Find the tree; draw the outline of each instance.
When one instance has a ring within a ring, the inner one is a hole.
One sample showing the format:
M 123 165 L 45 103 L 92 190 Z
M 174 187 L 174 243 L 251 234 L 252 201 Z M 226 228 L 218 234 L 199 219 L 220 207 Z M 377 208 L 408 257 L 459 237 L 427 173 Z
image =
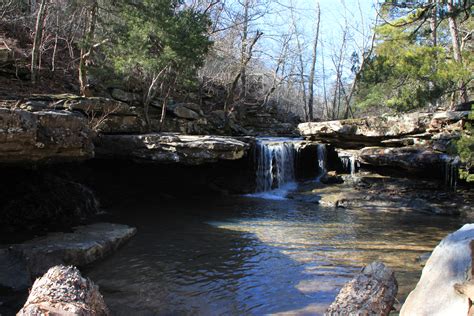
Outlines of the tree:
M 39 6 L 37 14 L 35 29 L 35 33 L 32 51 L 31 68 L 31 80 L 34 85 L 37 80 L 37 71 L 39 67 L 40 51 L 41 42 L 43 35 L 43 26 L 46 13 L 47 0 L 42 0 Z
M 424 107 L 445 100 L 447 96 L 466 87 L 472 76 L 472 56 L 463 65 L 459 62 L 449 56 L 449 50 L 457 51 L 456 44 L 453 40 L 459 37 L 452 32 L 453 26 L 449 26 L 448 20 L 461 17 L 463 4 L 458 1 L 458 7 L 450 10 L 448 6 L 436 1 L 420 2 L 415 1 L 409 6 L 402 7 L 397 3 L 382 7 L 379 17 L 383 20 L 383 24 L 376 28 L 378 39 L 374 49 L 375 55 L 367 60 L 367 67 L 362 71 L 360 83 L 357 87 L 357 99 L 360 107 L 376 107 L 385 106 L 400 111 Z M 433 24 L 434 18 L 438 21 L 435 28 Z M 451 42 L 448 35 L 451 34 Z
M 314 120 L 314 109 L 313 105 L 314 101 L 314 95 L 315 73 L 317 53 L 318 40 L 319 36 L 320 24 L 321 15 L 319 3 L 317 5 L 317 17 L 315 37 L 313 45 L 312 57 L 308 88 L 309 88 L 308 95 L 309 93 L 308 108 L 309 120 L 312 121 Z
M 128 79 L 140 83 L 143 99 L 145 118 L 150 129 L 149 108 L 152 100 L 159 94 L 162 98 L 162 112 L 160 124 L 160 130 L 163 125 L 169 96 L 180 87 L 188 85 L 193 79 L 199 66 L 201 66 L 211 44 L 207 34 L 207 29 L 210 25 L 207 15 L 189 8 L 180 7 L 178 1 L 168 0 L 143 0 L 139 2 L 133 1 L 124 1 L 119 4 L 119 17 L 113 26 L 116 35 L 108 46 L 107 55 L 112 61 L 116 72 Z

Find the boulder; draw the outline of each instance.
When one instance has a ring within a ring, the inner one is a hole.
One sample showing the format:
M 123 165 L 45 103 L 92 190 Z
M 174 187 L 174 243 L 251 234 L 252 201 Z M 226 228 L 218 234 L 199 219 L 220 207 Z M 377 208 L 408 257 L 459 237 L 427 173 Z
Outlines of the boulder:
M 139 94 L 126 91 L 117 88 L 113 88 L 110 92 L 111 97 L 116 100 L 123 101 L 121 102 L 134 103 L 141 102 L 142 98 Z
M 91 118 L 91 127 L 96 131 L 103 134 L 110 134 L 133 133 L 141 133 L 145 132 L 147 128 L 145 121 L 142 117 L 138 116 L 111 115 L 110 115 L 106 116 Z
M 34 170 L 6 167 L 0 169 L 0 173 L 5 177 L 0 177 L 0 211 L 0 231 L 7 233 L 43 230 L 50 228 L 66 228 L 76 225 L 93 216 L 99 212 L 99 204 L 93 192 L 87 187 L 79 183 L 39 170 Z
M 51 161 L 60 162 L 78 161 L 92 158 L 94 154 L 94 147 L 92 143 L 92 132 L 85 117 L 79 114 L 65 111 L 48 110 L 31 113 L 25 110 L 15 109 L 0 108 L 0 162 L 5 163 L 18 163 L 47 162 Z
M 32 288 L 28 298 L 24 306 L 17 314 L 18 316 L 63 315 L 92 316 L 110 315 L 109 311 L 100 292 L 98 287 L 90 280 L 82 276 L 77 268 L 70 266 L 55 266 L 48 270 L 46 274 L 36 280 Z
M 398 285 L 393 271 L 380 262 L 373 262 L 365 267 L 361 272 L 350 281 L 346 283 L 326 312 L 326 315 L 389 315 L 395 300 L 398 289 Z
M 191 120 L 195 120 L 200 118 L 200 114 L 192 109 L 183 104 L 180 104 L 173 107 L 173 111 L 174 115 L 180 118 L 188 119 Z
M 371 117 L 333 121 L 319 122 L 310 122 L 298 124 L 298 128 L 302 136 L 316 140 L 322 140 L 330 142 L 342 148 L 358 148 L 366 146 L 369 144 L 378 144 L 382 140 L 402 137 L 408 135 L 425 132 L 429 125 L 432 115 L 428 113 L 416 113 L 418 112 L 401 115 L 389 116 Z
M 25 260 L 29 272 L 32 278 L 40 276 L 53 266 L 63 264 L 67 265 L 84 266 L 103 258 L 118 248 L 135 235 L 137 229 L 124 225 L 105 223 L 98 223 L 89 225 L 77 227 L 72 233 L 51 233 L 44 237 L 40 237 L 21 244 L 11 245 L 9 254 Z
M 358 157 L 360 162 L 364 164 L 380 167 L 392 167 L 404 169 L 409 171 L 424 172 L 422 171 L 436 170 L 440 171 L 450 159 L 450 157 L 443 153 L 437 152 L 428 148 L 413 146 L 408 147 L 395 147 L 391 148 L 379 147 L 371 147 L 363 148 L 359 153 Z
M 430 123 L 430 128 L 433 129 L 438 129 L 450 124 L 463 120 L 465 120 L 469 118 L 470 111 L 448 111 L 444 112 L 435 112 Z
M 472 288 L 473 261 L 474 239 L 474 224 L 466 224 L 460 229 L 444 238 L 434 250 L 423 269 L 421 277 L 415 289 L 410 293 L 402 307 L 400 315 L 467 315 L 474 299 Z
M 153 134 L 131 135 L 101 135 L 96 143 L 97 149 L 96 151 L 99 158 L 115 158 L 130 159 L 139 162 L 168 163 L 180 163 L 188 165 L 197 165 L 205 163 L 215 162 L 219 160 L 237 160 L 243 158 L 249 148 L 248 144 L 229 137 L 183 135 L 173 134 L 161 134 Z

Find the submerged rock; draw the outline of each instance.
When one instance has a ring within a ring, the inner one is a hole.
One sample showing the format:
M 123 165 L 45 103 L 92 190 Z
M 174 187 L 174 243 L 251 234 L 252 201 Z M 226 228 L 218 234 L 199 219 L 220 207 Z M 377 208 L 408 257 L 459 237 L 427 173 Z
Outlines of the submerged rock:
M 446 237 L 440 243 L 434 250 L 423 269 L 421 277 L 415 289 L 410 293 L 401 309 L 401 315 L 467 315 L 474 299 L 474 291 L 472 291 L 472 278 L 474 251 L 474 224 L 466 224 L 462 228 Z
M 341 290 L 335 300 L 330 306 L 326 312 L 327 315 L 388 315 L 392 309 L 398 289 L 398 285 L 393 271 L 380 262 L 373 262 L 365 267 L 356 277 L 347 283 Z
M 28 163 L 42 161 L 46 161 L 65 162 L 82 160 L 92 158 L 94 154 L 94 147 L 92 143 L 92 133 L 85 117 L 79 114 L 65 111 L 50 110 L 35 112 L 29 112 L 25 110 L 15 109 L 0 108 L 0 162 L 5 163 Z
M 32 278 L 39 276 L 46 272 L 52 266 L 63 264 L 67 265 L 84 266 L 102 258 L 109 254 L 125 243 L 136 233 L 136 229 L 125 225 L 106 223 L 99 223 L 78 227 L 71 233 L 51 233 L 44 237 L 40 237 L 24 243 L 10 246 L 10 254 L 24 259 Z
M 250 146 L 244 142 L 228 137 L 206 136 L 198 136 L 171 134 L 142 134 L 140 135 L 102 135 L 97 142 L 97 156 L 100 158 L 117 158 L 130 159 L 139 162 L 172 163 L 181 163 L 189 165 L 196 165 L 223 160 L 237 160 L 243 158 Z
M 22 316 L 61 315 L 96 316 L 109 315 L 109 311 L 100 292 L 98 287 L 90 280 L 83 277 L 77 268 L 73 267 L 60 266 L 56 266 L 49 269 L 45 275 L 35 281 L 26 303 L 17 315 Z

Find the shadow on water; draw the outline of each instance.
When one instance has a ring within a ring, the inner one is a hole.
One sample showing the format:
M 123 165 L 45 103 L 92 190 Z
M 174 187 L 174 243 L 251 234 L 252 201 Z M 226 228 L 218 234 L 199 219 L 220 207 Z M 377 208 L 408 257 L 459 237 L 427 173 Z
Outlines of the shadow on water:
M 396 271 L 400 287 L 399 299 L 403 300 L 416 283 L 422 269 L 416 259 L 421 254 L 428 252 L 449 232 L 459 227 L 460 223 L 455 219 L 403 213 L 371 213 L 320 207 L 316 204 L 299 200 L 271 200 L 249 197 L 230 196 L 225 198 L 204 198 L 182 201 L 156 202 L 148 197 L 114 207 L 104 219 L 138 227 L 137 235 L 114 255 L 86 270 L 86 274 L 98 284 L 114 315 L 236 315 L 249 314 L 254 315 L 288 313 L 301 315 L 322 313 L 334 298 L 341 287 L 364 265 L 374 260 L 382 260 Z

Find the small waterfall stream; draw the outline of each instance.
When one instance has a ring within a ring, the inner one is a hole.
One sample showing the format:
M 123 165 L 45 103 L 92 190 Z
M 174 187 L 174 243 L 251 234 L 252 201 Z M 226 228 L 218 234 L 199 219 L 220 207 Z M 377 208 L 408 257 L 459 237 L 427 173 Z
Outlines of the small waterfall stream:
M 296 174 L 300 155 L 308 155 L 308 151 L 305 150 L 307 143 L 297 138 L 259 138 L 256 143 L 256 194 L 251 194 L 251 196 L 256 196 L 268 198 L 285 198 L 288 191 L 295 188 Z M 314 157 L 314 170 L 306 170 L 309 174 L 313 173 L 317 174 L 316 181 L 320 181 L 318 180 L 327 173 L 327 150 L 325 144 L 318 144 L 316 148 L 316 154 Z
M 299 145 L 295 140 L 289 139 L 266 138 L 257 140 L 256 146 L 257 162 L 257 169 L 256 173 L 257 181 L 256 192 L 264 192 L 280 188 L 284 185 L 295 181 L 295 174 L 296 156 Z
M 445 160 L 444 167 L 444 180 L 445 184 L 450 190 L 455 191 L 456 191 L 458 177 L 459 169 L 459 158 L 457 157 L 454 158 L 449 156 L 446 156 L 444 160 Z

